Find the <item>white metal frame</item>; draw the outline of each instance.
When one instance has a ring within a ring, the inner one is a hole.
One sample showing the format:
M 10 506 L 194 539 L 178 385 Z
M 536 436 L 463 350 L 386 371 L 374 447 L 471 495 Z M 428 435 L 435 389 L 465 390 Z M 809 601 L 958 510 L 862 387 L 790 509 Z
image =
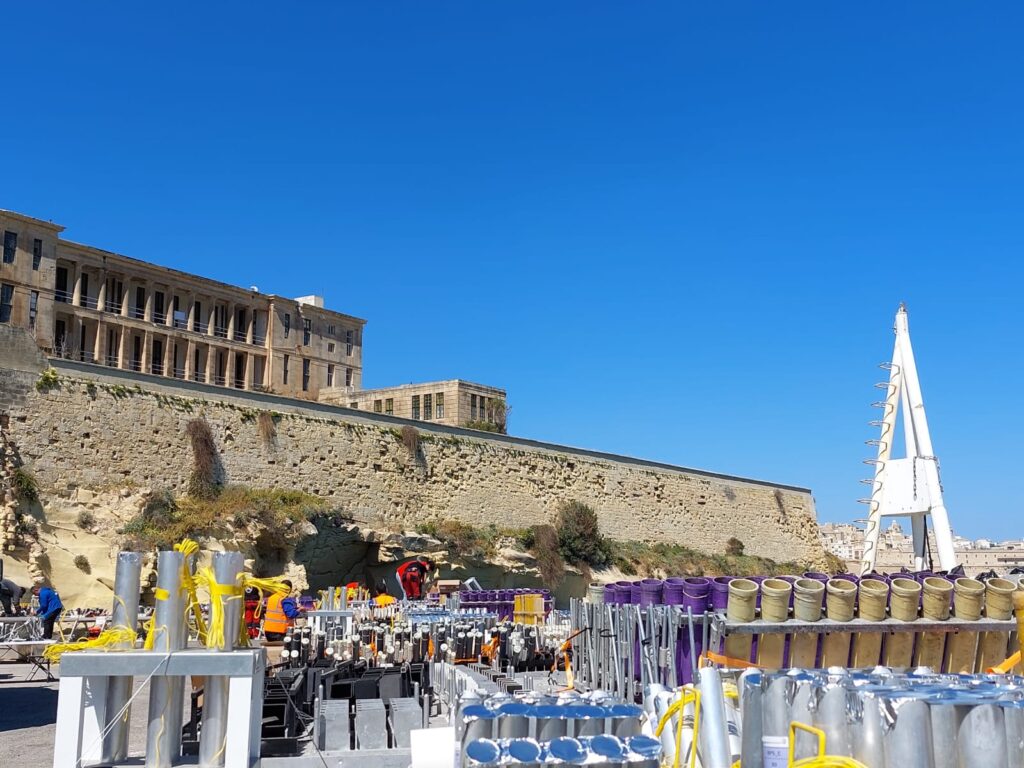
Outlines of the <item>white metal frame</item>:
M 921 389 L 910 339 L 906 307 L 901 303 L 895 318 L 895 341 L 892 363 L 882 366 L 890 371 L 889 381 L 878 386 L 886 389 L 886 399 L 874 405 L 883 409 L 883 419 L 872 424 L 880 427 L 880 438 L 868 443 L 878 447 L 877 458 L 867 462 L 875 467 L 871 498 L 863 501 L 869 505 L 861 569 L 862 575 L 874 569 L 883 517 L 911 516 L 916 569 L 924 570 L 927 547 L 927 520 L 930 515 L 935 535 L 938 559 L 942 570 L 951 570 L 957 563 L 947 511 L 943 501 L 937 458 L 934 454 L 926 417 Z M 892 459 L 897 414 L 901 403 L 902 409 L 906 458 Z

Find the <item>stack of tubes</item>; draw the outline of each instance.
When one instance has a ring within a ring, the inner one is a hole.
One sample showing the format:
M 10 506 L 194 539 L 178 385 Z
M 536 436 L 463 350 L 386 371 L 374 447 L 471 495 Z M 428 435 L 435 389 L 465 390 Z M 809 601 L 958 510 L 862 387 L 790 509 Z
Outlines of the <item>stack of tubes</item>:
M 532 766 L 547 763 L 585 764 L 605 768 L 627 765 L 637 768 L 656 768 L 661 764 L 662 746 L 659 740 L 644 732 L 646 719 L 642 707 L 616 700 L 599 691 L 584 694 L 568 691 L 556 696 L 531 692 L 514 696 L 471 691 L 461 696 L 452 714 L 460 751 L 460 765 L 476 768 L 501 765 Z
M 902 669 L 918 665 L 942 672 L 975 673 L 991 669 L 1017 650 L 1017 641 L 1011 627 L 979 633 L 959 626 L 983 618 L 1007 622 L 1012 616 L 1011 596 L 1018 584 L 1005 578 L 991 578 L 984 581 L 963 577 L 952 579 L 929 572 L 895 575 L 871 574 L 862 578 L 847 573 L 831 578 L 822 573 L 808 572 L 802 575 L 766 578 L 690 577 L 612 583 L 588 591 L 588 602 L 611 606 L 610 619 L 614 625 L 624 606 L 676 605 L 693 619 L 681 623 L 673 657 L 679 685 L 693 682 L 692 658 L 703 653 L 701 627 L 710 613 L 724 614 L 729 625 L 760 621 L 802 623 L 801 631 L 745 634 L 725 632 L 723 644 L 711 649 L 737 665 L 754 664 L 766 669 L 847 667 L 867 669 L 882 664 Z M 883 631 L 828 631 L 830 622 L 851 622 L 855 620 L 874 623 L 894 619 L 902 624 L 891 624 Z M 918 620 L 945 621 L 956 619 L 958 631 L 915 632 L 905 625 Z M 643 641 L 638 630 L 634 639 L 633 678 L 642 679 Z M 821 632 L 807 631 L 806 624 L 828 619 Z

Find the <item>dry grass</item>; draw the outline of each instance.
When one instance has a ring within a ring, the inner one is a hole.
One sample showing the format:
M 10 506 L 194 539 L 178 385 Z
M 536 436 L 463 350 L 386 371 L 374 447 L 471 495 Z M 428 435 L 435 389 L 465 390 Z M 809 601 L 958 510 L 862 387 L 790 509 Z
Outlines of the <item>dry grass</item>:
M 703 576 L 733 575 L 737 576 L 789 574 L 802 572 L 807 569 L 803 565 L 792 562 L 777 562 L 771 559 L 747 555 L 721 555 L 705 553 L 677 545 L 659 543 L 653 544 L 638 542 L 617 542 L 611 542 L 612 561 L 623 573 L 645 577 L 690 575 Z
M 546 587 L 553 589 L 557 587 L 565 576 L 565 563 L 559 551 L 558 534 L 551 525 L 540 525 L 532 529 L 533 539 L 531 550 L 536 559 L 542 581 Z
M 275 419 L 271 413 L 267 411 L 261 411 L 257 418 L 257 427 L 259 436 L 264 447 L 272 447 L 276 438 L 277 434 Z
M 406 425 L 401 428 L 400 434 L 402 443 L 412 456 L 417 456 L 420 445 L 420 438 L 419 433 L 413 426 Z
M 188 483 L 188 494 L 198 499 L 212 499 L 220 492 L 220 460 L 211 429 L 205 418 L 199 417 L 189 421 L 186 427 L 186 433 L 190 439 L 193 452 L 193 470 Z

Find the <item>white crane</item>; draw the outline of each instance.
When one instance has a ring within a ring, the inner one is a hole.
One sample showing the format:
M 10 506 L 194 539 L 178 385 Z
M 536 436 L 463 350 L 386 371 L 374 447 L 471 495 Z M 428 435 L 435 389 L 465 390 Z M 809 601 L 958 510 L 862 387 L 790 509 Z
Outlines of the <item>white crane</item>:
M 931 515 L 940 569 L 949 570 L 957 565 L 948 514 L 943 502 L 938 460 L 934 454 L 909 334 L 906 307 L 901 303 L 895 317 L 895 345 L 891 363 L 880 365 L 889 371 L 889 380 L 875 386 L 886 390 L 886 399 L 873 404 L 883 410 L 882 420 L 870 422 L 881 429 L 880 437 L 867 443 L 877 447 L 877 458 L 864 462 L 874 466 L 875 472 L 873 480 L 871 498 L 861 500 L 869 506 L 861 570 L 862 575 L 875 567 L 878 542 L 883 517 L 911 516 L 916 570 L 926 569 L 927 521 Z M 892 458 L 897 416 L 901 402 L 906 453 L 904 458 Z

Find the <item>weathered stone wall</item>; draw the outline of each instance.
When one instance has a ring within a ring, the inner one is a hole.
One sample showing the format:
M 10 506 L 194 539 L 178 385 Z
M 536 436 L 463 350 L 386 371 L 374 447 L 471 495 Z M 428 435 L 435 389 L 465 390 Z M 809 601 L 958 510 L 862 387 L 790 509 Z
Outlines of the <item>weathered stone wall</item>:
M 431 518 L 452 518 L 476 525 L 518 527 L 551 521 L 560 503 L 573 498 L 595 506 L 604 533 L 617 539 L 673 542 L 712 552 L 722 552 L 729 537 L 736 536 L 746 544 L 747 553 L 782 559 L 815 560 L 823 556 L 810 491 L 516 439 L 417 422 L 421 444 L 414 456 L 403 444 L 399 431 L 406 421 L 268 396 L 140 376 L 79 364 L 57 363 L 61 382 L 46 392 L 22 387 L 9 409 L 11 440 L 45 492 L 63 496 L 78 488 L 115 488 L 129 485 L 183 489 L 192 465 L 192 452 L 184 430 L 188 421 L 202 414 L 214 432 L 226 482 L 261 487 L 297 488 L 326 498 L 359 521 L 412 525 Z M 259 411 L 274 412 L 276 434 L 269 442 L 259 435 Z

